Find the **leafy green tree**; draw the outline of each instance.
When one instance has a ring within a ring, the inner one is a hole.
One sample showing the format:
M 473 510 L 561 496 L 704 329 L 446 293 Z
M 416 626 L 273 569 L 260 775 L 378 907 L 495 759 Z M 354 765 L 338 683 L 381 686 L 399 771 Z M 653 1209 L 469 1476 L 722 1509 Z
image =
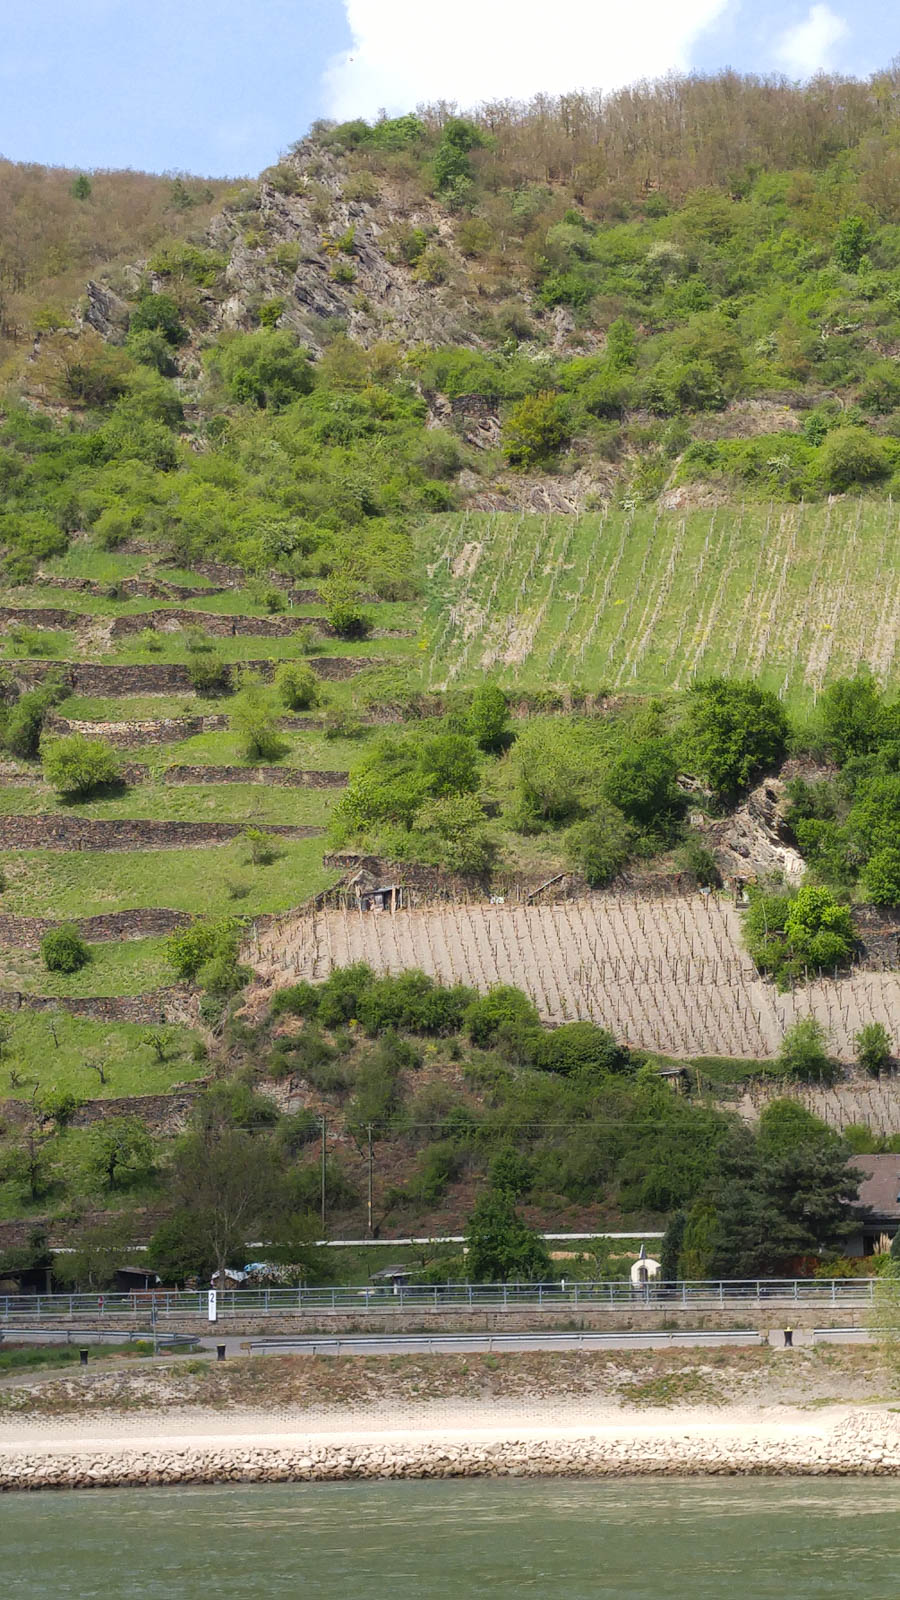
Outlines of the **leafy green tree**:
M 678 1277 L 689 1281 L 705 1281 L 713 1276 L 719 1239 L 719 1219 L 715 1205 L 708 1199 L 698 1199 L 692 1206 L 686 1215 L 680 1244 Z
M 67 797 L 84 798 L 101 788 L 113 785 L 120 781 L 120 764 L 113 750 L 100 739 L 92 739 L 76 733 L 55 738 L 40 747 L 44 777 L 58 793 Z
M 890 1071 L 892 1066 L 892 1051 L 891 1040 L 885 1025 L 879 1022 L 864 1024 L 855 1036 L 856 1058 L 859 1066 L 871 1076 L 876 1078 Z
M 689 691 L 683 738 L 684 761 L 688 769 L 707 781 L 715 792 L 724 799 L 732 799 L 757 776 L 778 766 L 785 757 L 789 719 L 775 694 L 752 683 L 722 678 L 712 678 L 695 683 Z
M 89 199 L 92 193 L 92 185 L 90 180 L 85 173 L 79 173 L 72 183 L 70 191 L 71 195 L 77 200 L 82 201 Z
M 606 357 L 611 368 L 616 372 L 628 372 L 636 366 L 636 336 L 633 324 L 623 317 L 619 317 L 612 322 L 607 332 Z
M 647 739 L 628 746 L 611 764 L 603 780 L 603 788 L 606 798 L 631 822 L 641 829 L 654 830 L 664 837 L 670 833 L 674 821 L 683 809 L 684 801 L 677 784 L 677 764 L 673 753 L 664 739 Z
M 421 778 L 423 794 L 437 798 L 470 793 L 478 786 L 478 760 L 475 745 L 465 734 L 443 733 L 426 738 L 420 746 L 417 755 L 417 770 Z
M 469 1005 L 464 1016 L 464 1023 L 470 1038 L 474 1044 L 483 1047 L 492 1045 L 504 1029 L 536 1028 L 539 1024 L 538 1014 L 534 1005 L 521 990 L 507 985 L 497 985 Z
M 466 1273 L 470 1281 L 478 1283 L 540 1281 L 548 1278 L 552 1269 L 549 1254 L 542 1238 L 517 1212 L 513 1196 L 506 1190 L 485 1193 L 477 1203 L 469 1219 L 466 1234 Z
M 627 1073 L 633 1070 L 635 1064 L 628 1047 L 619 1044 L 609 1031 L 590 1022 L 572 1022 L 553 1029 L 541 1029 L 535 1033 L 529 1048 L 531 1064 L 542 1070 L 555 1072 L 565 1075 L 594 1075 L 612 1073 Z
M 212 697 L 227 694 L 231 691 L 233 683 L 231 666 L 215 653 L 193 654 L 186 665 L 192 688 L 199 696 Z
M 510 464 L 523 470 L 535 469 L 550 464 L 569 439 L 569 424 L 566 404 L 562 398 L 549 390 L 535 394 L 527 395 L 510 411 L 503 428 L 503 446 L 506 457 Z
M 180 979 L 190 981 L 201 976 L 204 967 L 217 960 L 236 961 L 240 934 L 240 924 L 234 919 L 226 918 L 216 922 L 198 921 L 188 928 L 173 933 L 166 941 L 166 957 Z
M 415 842 L 424 836 L 422 854 L 433 855 L 436 864 L 450 871 L 469 876 L 481 876 L 489 870 L 495 854 L 494 840 L 485 823 L 484 809 L 479 799 L 473 794 L 453 794 L 425 802 L 416 813 L 415 826 L 411 837 Z
M 785 939 L 795 961 L 823 971 L 832 970 L 847 960 L 852 952 L 854 935 L 851 913 L 847 906 L 839 904 L 828 889 L 805 884 L 790 900 L 784 922 Z
M 53 1276 L 63 1284 L 94 1292 L 107 1288 L 113 1283 L 116 1271 L 127 1257 L 131 1243 L 133 1223 L 130 1217 L 112 1217 L 104 1221 L 84 1223 L 70 1234 L 71 1248 L 66 1253 L 58 1252 L 53 1259 Z
M 866 755 L 877 749 L 887 730 L 883 697 L 871 673 L 861 670 L 853 679 L 838 678 L 827 685 L 819 702 L 819 714 L 825 740 L 830 752 L 842 763 L 854 756 Z
M 41 956 L 48 971 L 71 974 L 83 967 L 90 960 L 90 948 L 78 933 L 74 924 L 63 924 L 45 933 L 41 941 Z
M 892 459 L 883 442 L 864 428 L 850 426 L 830 431 L 819 450 L 817 465 L 819 476 L 827 492 L 842 493 L 858 485 L 872 484 L 889 476 L 892 469 Z
M 170 295 L 163 293 L 144 293 L 131 312 L 129 322 L 129 333 L 152 331 L 160 333 L 170 346 L 176 347 L 185 343 L 189 335 L 183 322 L 178 304 Z
M 838 1142 L 836 1134 L 819 1118 L 807 1110 L 797 1101 L 787 1098 L 778 1098 L 768 1102 L 761 1114 L 757 1130 L 757 1146 L 761 1158 L 778 1160 L 789 1156 L 802 1146 L 810 1144 L 831 1146 Z
M 33 759 L 38 753 L 44 721 L 49 712 L 68 692 L 61 679 L 51 673 L 39 688 L 21 693 L 8 713 L 2 737 L 3 746 L 13 755 L 21 759 Z
M 129 1116 L 106 1117 L 93 1125 L 88 1134 L 86 1162 L 89 1174 L 103 1189 L 110 1190 L 123 1188 L 148 1176 L 153 1167 L 155 1154 L 153 1142 L 143 1123 L 137 1117 Z
M 371 617 L 363 610 L 358 582 L 348 573 L 335 572 L 320 584 L 320 592 L 328 624 L 340 638 L 364 638 L 371 630 Z
M 276 1221 L 284 1200 L 283 1182 L 267 1140 L 241 1130 L 214 1116 L 201 1122 L 179 1143 L 172 1163 L 170 1189 L 177 1215 L 190 1215 L 195 1253 L 203 1262 L 212 1261 L 219 1285 L 224 1287 L 226 1267 L 244 1261 L 247 1239 L 277 1233 Z
M 196 1277 L 202 1281 L 208 1277 L 214 1264 L 207 1242 L 198 1239 L 192 1214 L 188 1211 L 179 1210 L 159 1225 L 150 1238 L 144 1258 L 148 1266 L 160 1276 L 165 1283 L 183 1285 L 188 1278 Z
M 475 124 L 463 118 L 453 117 L 445 123 L 432 164 L 436 191 L 441 194 L 450 191 L 461 181 L 471 178 L 469 152 L 485 143 L 483 136 Z
M 507 697 L 495 683 L 485 682 L 474 691 L 467 719 L 468 730 L 480 748 L 485 752 L 496 753 L 503 749 L 508 737 L 509 711 Z

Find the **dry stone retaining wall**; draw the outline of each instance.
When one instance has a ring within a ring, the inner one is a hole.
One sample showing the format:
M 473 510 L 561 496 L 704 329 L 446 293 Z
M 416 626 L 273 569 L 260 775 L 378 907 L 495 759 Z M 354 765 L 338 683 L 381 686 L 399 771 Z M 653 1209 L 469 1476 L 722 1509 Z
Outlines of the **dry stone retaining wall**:
M 156 630 L 173 632 L 186 627 L 201 626 L 204 633 L 220 637 L 237 636 L 278 637 L 289 636 L 304 626 L 312 627 L 321 632 L 330 632 L 321 617 L 299 615 L 254 617 L 213 613 L 172 608 L 167 610 L 128 614 L 114 618 L 109 635 L 115 638 L 139 634 L 148 628 Z
M 59 1012 L 101 1021 L 133 1022 L 147 1025 L 185 1019 L 189 1016 L 194 997 L 189 989 L 182 986 L 172 987 L 132 996 L 67 997 L 45 996 L 10 990 L 0 990 L 0 1008 L 12 1012 L 23 1010 L 42 1012 Z
M 180 765 L 167 768 L 162 775 L 165 784 L 230 783 L 264 784 L 270 786 L 328 789 L 342 788 L 346 786 L 349 776 L 348 771 L 332 770 L 304 770 L 286 767 L 268 766 L 251 767 L 231 766 L 200 766 Z
M 2 663 L 16 681 L 29 687 L 42 681 L 51 672 L 58 672 L 73 692 L 116 697 L 137 694 L 192 692 L 193 686 L 187 665 L 173 663 L 131 664 L 12 659 Z M 377 657 L 320 657 L 310 657 L 309 664 L 317 676 L 326 680 L 343 680 L 369 668 L 383 664 Z M 266 681 L 272 681 L 277 664 L 270 659 L 260 660 L 254 659 L 232 664 L 238 669 L 245 668 L 255 672 Z
M 155 907 L 129 910 L 80 918 L 64 919 L 67 925 L 74 925 L 84 940 L 95 942 L 165 936 L 178 929 L 190 925 L 195 918 L 184 912 Z M 0 945 L 20 949 L 37 949 L 46 933 L 61 925 L 59 919 L 22 916 L 0 913 Z
M 245 833 L 244 825 L 236 823 L 130 819 L 92 819 L 52 815 L 12 816 L 0 818 L 0 848 L 30 850 L 34 849 L 109 851 L 158 850 L 226 843 Z M 304 825 L 271 825 L 266 827 L 266 833 L 292 839 L 322 837 L 324 828 Z

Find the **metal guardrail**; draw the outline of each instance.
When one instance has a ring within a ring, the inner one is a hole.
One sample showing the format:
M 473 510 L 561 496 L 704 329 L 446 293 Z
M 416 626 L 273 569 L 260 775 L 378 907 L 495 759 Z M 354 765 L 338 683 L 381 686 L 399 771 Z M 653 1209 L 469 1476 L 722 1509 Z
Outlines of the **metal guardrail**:
M 234 1289 L 217 1293 L 217 1319 L 252 1316 L 322 1316 L 334 1313 L 387 1314 L 410 1312 L 433 1316 L 453 1311 L 551 1312 L 563 1315 L 587 1309 L 605 1310 L 651 1308 L 708 1310 L 754 1304 L 774 1309 L 807 1306 L 868 1306 L 874 1299 L 874 1279 L 805 1280 L 787 1279 L 655 1283 L 636 1287 L 626 1281 L 487 1284 L 406 1285 L 366 1287 Z M 0 1296 L 0 1326 L 11 1326 L 25 1319 L 45 1326 L 55 1321 L 89 1321 L 101 1325 L 117 1318 L 146 1317 L 157 1321 L 190 1318 L 208 1319 L 209 1291 L 202 1290 Z
M 642 1330 L 558 1333 L 534 1331 L 530 1333 L 441 1334 L 395 1335 L 388 1333 L 378 1336 L 344 1334 L 247 1340 L 246 1347 L 251 1354 L 271 1354 L 297 1352 L 308 1354 L 340 1354 L 347 1351 L 362 1353 L 383 1349 L 386 1341 L 390 1348 L 429 1353 L 479 1351 L 551 1350 L 555 1349 L 621 1347 L 625 1341 L 644 1347 L 654 1347 L 703 1340 L 706 1347 L 731 1344 L 759 1343 L 761 1337 L 759 1329 L 730 1330 Z

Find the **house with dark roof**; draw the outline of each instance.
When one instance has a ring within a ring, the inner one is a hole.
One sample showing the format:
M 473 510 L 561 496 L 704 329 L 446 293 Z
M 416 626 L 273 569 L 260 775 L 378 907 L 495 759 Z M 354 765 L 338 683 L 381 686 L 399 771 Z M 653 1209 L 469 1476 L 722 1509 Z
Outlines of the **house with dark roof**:
M 860 1212 L 860 1231 L 849 1240 L 846 1249 L 848 1255 L 862 1256 L 875 1253 L 880 1239 L 885 1236 L 891 1240 L 900 1228 L 900 1153 L 853 1156 L 852 1165 L 864 1175 L 859 1190 L 858 1208 Z

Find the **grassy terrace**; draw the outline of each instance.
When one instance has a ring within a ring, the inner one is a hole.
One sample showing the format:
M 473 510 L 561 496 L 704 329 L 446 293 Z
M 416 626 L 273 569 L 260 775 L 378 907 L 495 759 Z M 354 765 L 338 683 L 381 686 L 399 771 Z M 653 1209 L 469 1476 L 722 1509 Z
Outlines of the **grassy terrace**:
M 191 1029 L 173 1024 L 167 1029 L 164 1061 L 160 1061 L 143 1025 L 122 1023 L 112 1024 L 67 1015 L 21 1012 L 13 1018 L 11 1036 L 0 1065 L 0 1094 L 14 1098 L 29 1098 L 35 1084 L 51 1070 L 53 1086 L 82 1098 L 102 1098 L 166 1092 L 173 1084 L 192 1080 L 207 1071 L 205 1058 L 195 1059 L 193 1052 L 197 1037 Z M 95 1060 L 103 1061 L 108 1082 L 100 1084 L 99 1075 L 87 1065 Z M 10 1075 L 30 1081 L 13 1083 Z
M 38 850 L 0 852 L 0 866 L 8 884 L 1 901 L 4 912 L 64 919 L 130 909 L 156 906 L 215 917 L 227 914 L 249 915 L 286 910 L 335 882 L 338 874 L 323 867 L 321 839 L 279 840 L 277 860 L 267 866 L 253 866 L 247 844 L 241 839 L 215 847 L 137 852 L 59 852 Z
M 74 974 L 48 972 L 37 952 L 0 948 L 0 987 L 27 993 L 70 997 L 126 995 L 134 995 L 175 983 L 175 976 L 165 957 L 165 940 L 160 938 L 127 941 L 112 941 L 91 945 L 91 960 Z
M 36 785 L 26 788 L 0 787 L 0 817 L 20 815 L 61 815 L 101 819 L 142 818 L 153 820 L 208 821 L 243 823 L 326 826 L 330 810 L 341 791 L 272 787 L 262 784 L 166 785 L 142 784 L 73 805 L 60 800 L 49 787 Z

